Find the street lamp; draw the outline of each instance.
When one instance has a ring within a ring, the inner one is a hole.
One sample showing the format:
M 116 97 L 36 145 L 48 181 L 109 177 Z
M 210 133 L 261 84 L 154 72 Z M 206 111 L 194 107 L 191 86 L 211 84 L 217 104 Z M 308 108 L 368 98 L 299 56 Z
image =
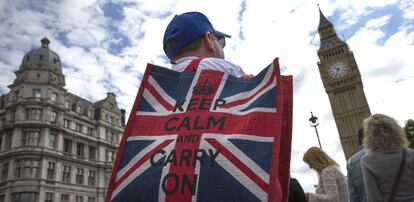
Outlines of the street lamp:
M 315 115 L 314 117 L 312 111 L 311 113 L 311 117 L 309 118 L 310 126 L 315 128 L 315 130 L 318 140 L 320 148 L 322 149 L 321 143 L 319 137 L 317 129 L 318 124 L 319 125 L 318 119 Z

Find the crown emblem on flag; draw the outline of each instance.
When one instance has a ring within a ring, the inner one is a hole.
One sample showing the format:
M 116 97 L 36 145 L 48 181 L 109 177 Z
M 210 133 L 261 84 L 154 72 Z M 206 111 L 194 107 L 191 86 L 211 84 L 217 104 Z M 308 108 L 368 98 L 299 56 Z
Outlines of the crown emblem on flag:
M 213 94 L 216 89 L 213 87 L 215 86 L 211 85 L 212 84 L 208 82 L 208 78 L 207 80 L 206 78 L 204 82 L 200 84 L 195 86 L 193 89 L 193 94 L 196 95 L 209 95 Z

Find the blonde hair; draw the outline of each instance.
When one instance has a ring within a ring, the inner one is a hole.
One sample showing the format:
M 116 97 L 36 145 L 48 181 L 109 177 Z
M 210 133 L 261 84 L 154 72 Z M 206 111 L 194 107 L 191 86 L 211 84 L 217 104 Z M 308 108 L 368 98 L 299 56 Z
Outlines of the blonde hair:
M 327 154 L 324 151 L 317 147 L 310 147 L 305 153 L 303 157 L 303 161 L 308 164 L 311 168 L 315 170 L 319 173 L 325 168 L 329 166 L 334 166 L 339 167 L 338 163 L 334 160 Z
M 402 127 L 398 123 L 395 119 L 383 114 L 374 114 L 367 118 L 363 122 L 363 128 L 365 137 L 363 138 L 364 147 L 373 152 L 393 149 L 406 148 L 409 144 L 408 140 L 404 131 Z

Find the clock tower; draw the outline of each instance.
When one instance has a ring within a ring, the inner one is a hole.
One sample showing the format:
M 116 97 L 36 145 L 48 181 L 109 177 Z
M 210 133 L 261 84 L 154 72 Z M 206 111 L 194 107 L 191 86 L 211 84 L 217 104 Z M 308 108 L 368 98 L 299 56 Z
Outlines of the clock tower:
M 362 121 L 366 118 L 371 115 L 370 109 L 366 99 L 360 73 L 356 62 L 352 52 L 347 44 L 338 37 L 331 22 L 328 21 L 319 8 L 320 16 L 320 20 L 318 30 L 320 38 L 320 46 L 318 52 L 319 61 L 317 63 L 323 84 L 330 101 L 332 111 L 345 155 L 346 159 L 348 159 L 359 150 L 357 135 L 358 131 L 362 126 Z

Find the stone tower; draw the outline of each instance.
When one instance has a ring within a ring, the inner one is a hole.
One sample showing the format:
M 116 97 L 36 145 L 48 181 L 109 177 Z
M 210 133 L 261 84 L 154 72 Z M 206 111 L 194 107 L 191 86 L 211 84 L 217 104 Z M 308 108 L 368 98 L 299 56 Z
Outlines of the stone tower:
M 320 16 L 320 20 L 318 30 L 320 38 L 320 46 L 318 52 L 319 61 L 317 63 L 323 84 L 330 101 L 331 107 L 346 159 L 350 157 L 359 150 L 357 135 L 358 130 L 362 127 L 362 121 L 371 114 L 364 91 L 359 69 L 352 52 L 346 42 L 342 41 L 337 35 L 331 22 L 329 22 L 319 8 Z

